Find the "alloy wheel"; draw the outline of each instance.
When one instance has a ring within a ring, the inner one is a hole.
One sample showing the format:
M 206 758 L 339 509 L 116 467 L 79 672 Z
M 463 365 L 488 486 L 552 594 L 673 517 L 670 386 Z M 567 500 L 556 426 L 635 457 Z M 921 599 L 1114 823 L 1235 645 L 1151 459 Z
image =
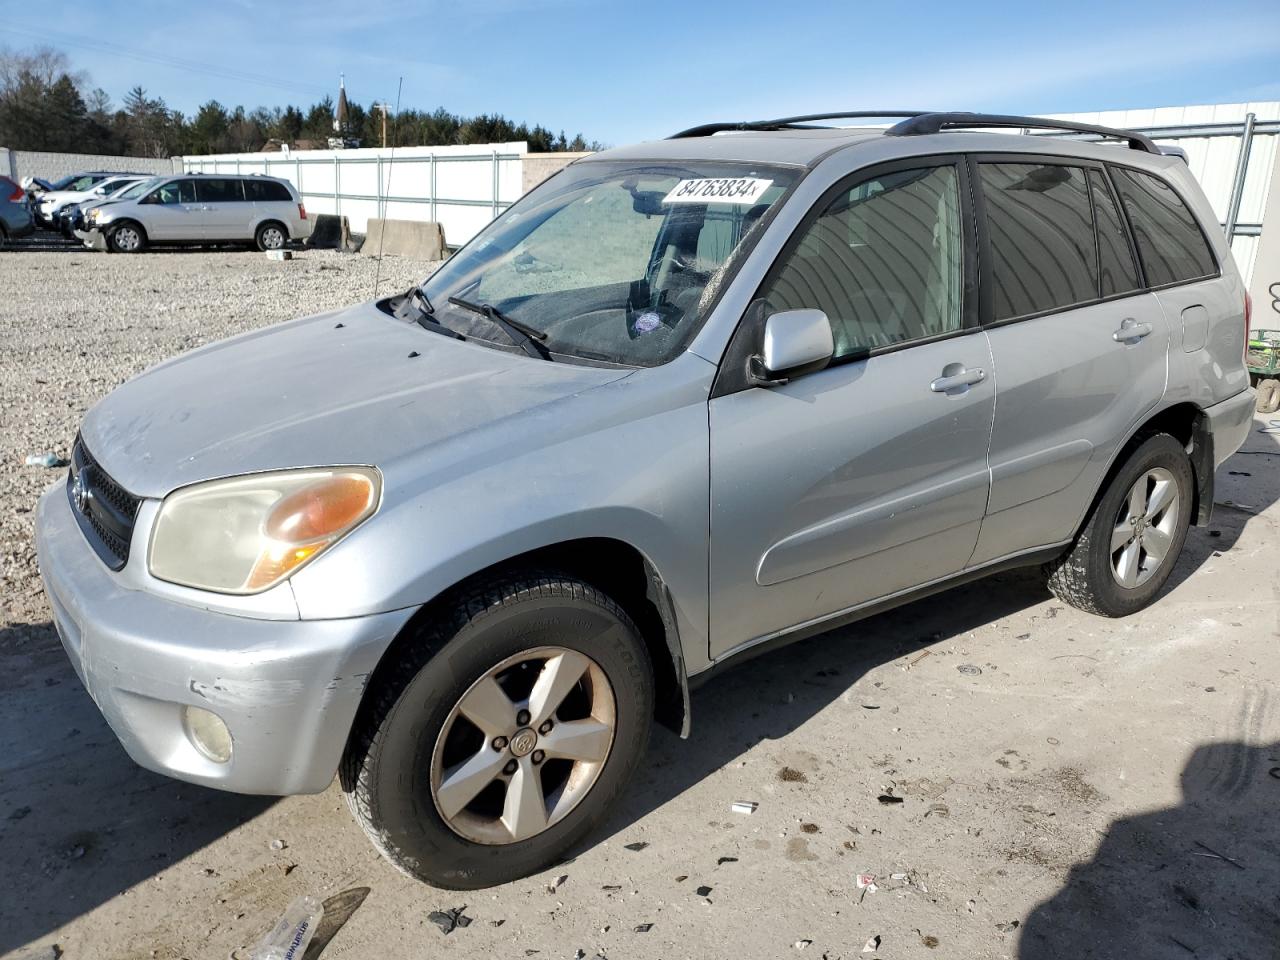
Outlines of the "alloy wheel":
M 1143 585 L 1159 570 L 1168 557 L 1176 535 L 1179 516 L 1180 496 L 1177 481 L 1171 472 L 1161 467 L 1154 467 L 1141 475 L 1131 488 L 1118 513 L 1111 537 L 1110 550 L 1112 572 L 1117 584 L 1130 589 Z
M 117 229 L 114 235 L 114 241 L 119 250 L 126 252 L 132 252 L 139 248 L 141 237 L 135 228 L 125 226 Z
M 273 227 L 268 227 L 262 231 L 262 244 L 265 249 L 270 250 L 277 250 L 283 248 L 285 241 L 284 235 L 280 229 Z
M 588 794 L 602 771 L 612 747 L 618 712 L 613 690 L 601 667 L 583 653 L 567 648 L 548 646 L 525 651 L 499 662 L 471 686 L 452 709 L 440 732 L 433 751 L 430 773 L 431 794 L 437 810 L 450 829 L 471 842 L 492 845 L 516 843 L 538 835 L 566 817 Z

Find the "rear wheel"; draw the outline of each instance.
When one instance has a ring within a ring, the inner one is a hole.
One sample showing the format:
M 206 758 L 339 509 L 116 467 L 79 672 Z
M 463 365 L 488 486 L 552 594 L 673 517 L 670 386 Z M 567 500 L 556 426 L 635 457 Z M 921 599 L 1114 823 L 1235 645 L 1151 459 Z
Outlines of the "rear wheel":
M 1256 410 L 1261 413 L 1268 414 L 1273 413 L 1280 409 L 1280 380 L 1272 379 L 1263 379 L 1257 384 L 1256 405 Z
M 280 224 L 276 222 L 267 222 L 258 227 L 255 236 L 256 247 L 261 251 L 283 250 L 288 240 L 287 230 Z
M 1168 434 L 1155 434 L 1139 444 L 1113 478 L 1072 548 L 1046 568 L 1049 589 L 1061 600 L 1087 612 L 1110 617 L 1127 616 L 1149 605 L 1168 579 L 1184 544 L 1190 520 L 1194 485 L 1191 464 L 1182 444 Z
M 644 642 L 627 614 L 607 596 L 582 580 L 541 572 L 491 581 L 468 591 L 418 629 L 397 659 L 375 677 L 356 723 L 341 772 L 349 805 L 377 848 L 404 873 L 437 886 L 458 889 L 480 888 L 520 878 L 557 862 L 602 821 L 631 778 L 645 750 L 653 708 L 653 677 Z
M 125 221 L 112 227 L 107 237 L 108 246 L 111 251 L 119 253 L 136 253 L 145 250 L 147 243 L 147 238 L 145 232 L 140 225 L 131 221 Z

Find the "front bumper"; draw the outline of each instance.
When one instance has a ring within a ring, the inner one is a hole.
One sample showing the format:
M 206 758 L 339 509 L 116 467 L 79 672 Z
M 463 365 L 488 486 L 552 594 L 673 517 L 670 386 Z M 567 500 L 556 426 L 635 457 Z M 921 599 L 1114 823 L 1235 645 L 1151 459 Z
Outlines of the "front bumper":
M 98 251 L 107 251 L 107 246 L 104 233 L 98 227 L 94 227 L 87 230 L 74 230 L 74 236 L 78 239 L 80 239 L 86 248 Z
M 1243 446 L 1252 426 L 1256 403 L 1256 390 L 1248 388 L 1230 398 L 1205 408 L 1204 413 L 1208 421 L 1208 428 L 1213 437 L 1214 467 L 1218 467 Z
M 368 678 L 386 648 L 414 611 L 409 609 L 350 619 L 314 621 L 269 621 L 212 612 L 124 587 L 91 550 L 72 514 L 63 479 L 43 494 L 37 510 L 36 541 L 40 571 L 60 638 L 82 682 L 129 755 L 141 766 L 179 779 L 240 793 L 280 795 L 323 791 L 333 779 Z M 230 762 L 218 765 L 196 750 L 183 731 L 182 708 L 187 705 L 213 711 L 227 724 L 234 744 Z

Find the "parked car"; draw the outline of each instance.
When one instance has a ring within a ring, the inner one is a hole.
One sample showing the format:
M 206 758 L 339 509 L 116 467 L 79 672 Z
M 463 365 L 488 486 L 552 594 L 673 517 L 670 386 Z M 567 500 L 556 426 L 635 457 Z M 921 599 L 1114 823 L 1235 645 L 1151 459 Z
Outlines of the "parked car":
M 64 203 L 53 215 L 53 227 L 69 239 L 74 239 L 75 231 L 84 229 L 84 212 L 108 200 L 119 198 L 132 187 L 156 178 L 142 175 L 105 179 L 93 188 L 84 199 Z
M 514 879 L 553 864 L 601 823 L 642 761 L 652 718 L 689 733 L 689 688 L 741 659 L 1000 570 L 1034 566 L 1061 600 L 1102 617 L 1132 616 L 1157 599 L 1193 525 L 1209 522 L 1216 469 L 1247 437 L 1255 403 L 1244 361 L 1249 300 L 1213 211 L 1186 166 L 1137 133 L 1021 117 L 924 113 L 882 131 L 804 127 L 815 117 L 705 126 L 663 141 L 604 151 L 573 163 L 529 193 L 409 293 L 264 329 L 170 359 L 112 392 L 84 417 L 68 471 L 39 501 L 37 553 L 54 620 L 72 662 L 127 751 L 143 766 L 198 784 L 255 794 L 323 791 L 337 773 L 355 816 L 384 855 L 405 873 L 444 887 L 473 888 Z M 974 126 L 1047 127 L 1118 137 L 1124 146 L 971 130 Z M 197 204 L 203 178 L 172 181 Z
M 34 218 L 24 189 L 8 177 L 0 176 L 0 248 L 7 246 L 11 240 L 27 236 L 35 231 Z
M 74 175 L 64 178 L 52 185 L 53 188 L 40 194 L 34 199 L 37 218 L 39 225 L 47 229 L 56 229 L 56 215 L 63 205 L 89 198 L 97 186 L 107 181 L 131 176 L 138 177 L 145 176 L 140 174 L 133 175 L 125 173 L 94 172 Z
M 139 197 L 99 207 L 88 215 L 86 245 L 121 253 L 138 253 L 151 244 L 252 242 L 261 250 L 281 250 L 291 241 L 303 241 L 311 235 L 312 225 L 299 195 L 288 181 L 260 175 L 210 175 L 190 174 L 163 179 Z

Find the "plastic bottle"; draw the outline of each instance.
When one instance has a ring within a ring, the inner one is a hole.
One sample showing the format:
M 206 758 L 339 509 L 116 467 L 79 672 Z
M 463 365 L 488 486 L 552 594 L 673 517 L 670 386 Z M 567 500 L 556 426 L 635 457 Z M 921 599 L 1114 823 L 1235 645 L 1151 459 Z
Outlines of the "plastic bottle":
M 34 454 L 26 456 L 25 463 L 28 466 L 38 466 L 48 468 L 64 465 L 67 462 L 50 452 L 38 455 Z
M 302 895 L 292 901 L 278 922 L 259 942 L 250 954 L 251 960 L 301 960 L 323 914 L 323 906 L 319 900 L 309 895 Z

